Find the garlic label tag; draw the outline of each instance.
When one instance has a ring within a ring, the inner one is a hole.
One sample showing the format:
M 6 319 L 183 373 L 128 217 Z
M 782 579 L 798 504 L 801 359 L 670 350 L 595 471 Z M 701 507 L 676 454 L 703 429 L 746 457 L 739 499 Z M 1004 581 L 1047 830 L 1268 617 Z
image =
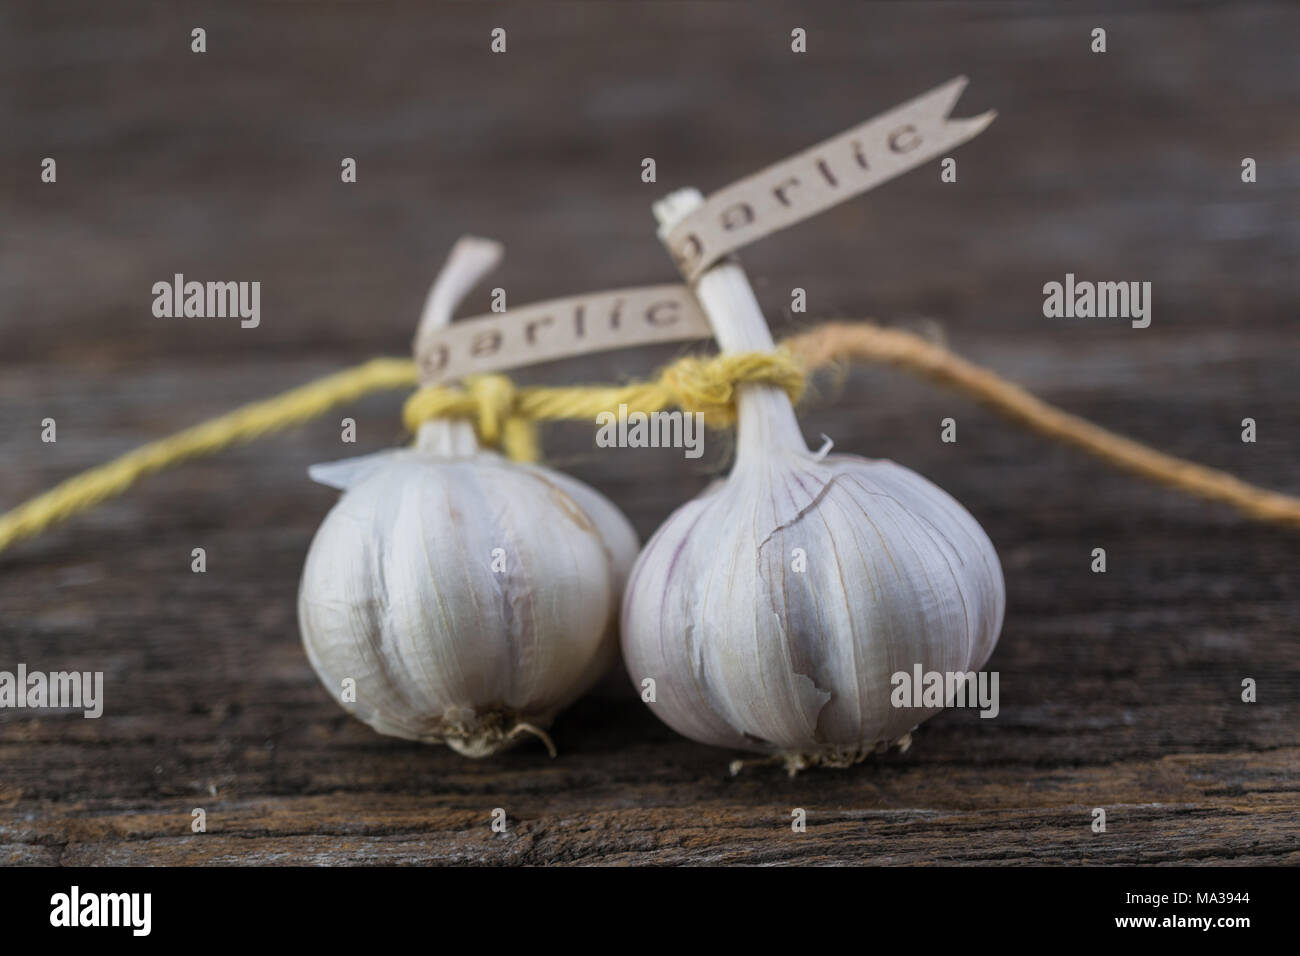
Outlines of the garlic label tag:
M 575 355 L 654 343 L 711 338 L 713 331 L 690 290 L 682 285 L 669 284 L 597 292 L 537 303 L 504 312 L 460 320 L 416 337 L 415 354 L 422 386 L 459 379 L 471 375 L 554 360 Z
M 969 119 L 949 120 L 948 115 L 968 82 L 962 75 L 898 107 L 714 193 L 667 234 L 664 241 L 685 277 L 692 282 L 709 266 L 732 251 L 825 210 L 893 178 L 980 134 L 993 120 L 993 111 Z
M 694 282 L 706 269 L 730 252 L 869 190 L 976 136 L 993 121 L 992 111 L 970 119 L 947 119 L 968 80 L 958 77 L 920 97 L 717 192 L 665 234 L 664 241 L 686 280 Z M 714 333 L 691 288 L 667 284 L 587 293 L 450 323 L 423 324 L 413 344 L 421 385 L 431 385 L 480 374 L 589 353 L 648 344 L 711 338 Z M 479 245 L 480 267 L 464 274 L 470 285 L 495 265 L 501 250 L 491 244 Z

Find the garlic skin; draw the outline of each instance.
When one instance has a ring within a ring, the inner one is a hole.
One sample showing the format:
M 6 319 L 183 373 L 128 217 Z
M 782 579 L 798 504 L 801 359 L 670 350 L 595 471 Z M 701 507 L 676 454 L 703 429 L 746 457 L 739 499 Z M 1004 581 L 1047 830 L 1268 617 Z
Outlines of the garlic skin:
M 622 592 L 640 545 L 634 529 L 614 504 L 581 481 L 541 466 L 516 463 L 480 448 L 472 425 L 465 421 L 435 420 L 421 425 L 413 449 L 394 449 L 310 468 L 312 479 L 345 491 L 318 529 L 306 559 L 298 599 L 300 632 L 313 668 L 341 705 L 380 733 L 427 742 L 440 742 L 467 756 L 481 757 L 511 746 L 527 733 L 541 738 L 554 756 L 554 748 L 545 731 L 557 713 L 587 690 L 617 661 L 617 624 Z M 467 235 L 457 242 L 430 290 L 415 337 L 416 361 L 466 294 L 503 257 L 500 243 Z
M 728 480 L 674 512 L 646 545 L 629 581 L 622 614 L 622 647 L 633 682 L 652 676 L 657 684 L 652 711 L 676 731 L 700 743 L 783 756 L 788 766 L 848 765 L 905 736 L 937 710 L 891 706 L 891 675 L 921 665 L 923 671 L 962 672 L 980 669 L 993 652 L 1005 609 L 1004 584 L 997 556 L 983 529 L 953 498 L 920 476 L 896 463 L 836 454 L 818 462 L 806 449 L 749 443 Z M 795 571 L 797 548 L 806 556 L 806 572 Z
M 351 713 L 381 733 L 426 742 L 442 742 L 466 756 L 485 756 L 516 743 L 525 732 L 541 736 L 559 711 L 587 690 L 615 659 L 617 614 L 622 588 L 638 546 L 635 532 L 613 504 L 579 481 L 539 466 L 517 464 L 475 446 L 467 425 L 437 421 L 423 427 L 418 446 L 313 469 L 313 478 L 347 489 L 320 526 L 306 560 L 298 600 L 300 628 L 307 655 L 323 683 Z M 347 677 L 355 682 L 355 701 L 342 693 Z
M 701 743 L 767 754 L 793 772 L 811 765 L 847 766 L 894 742 L 906 747 L 910 730 L 939 709 L 894 708 L 892 674 L 902 671 L 968 672 L 982 667 L 993 651 L 1006 610 L 1004 584 L 998 557 L 982 528 L 954 499 L 922 477 L 892 462 L 839 455 L 822 458 L 808 451 L 787 395 L 774 387 L 755 384 L 738 387 L 737 459 L 730 476 L 674 512 L 643 549 L 629 580 L 622 609 L 622 649 L 633 684 L 655 680 L 654 713 L 675 730 Z M 704 272 L 694 287 L 724 352 L 769 351 L 775 346 L 741 266 L 728 259 Z M 704 201 L 697 190 L 681 190 L 655 205 L 662 235 Z

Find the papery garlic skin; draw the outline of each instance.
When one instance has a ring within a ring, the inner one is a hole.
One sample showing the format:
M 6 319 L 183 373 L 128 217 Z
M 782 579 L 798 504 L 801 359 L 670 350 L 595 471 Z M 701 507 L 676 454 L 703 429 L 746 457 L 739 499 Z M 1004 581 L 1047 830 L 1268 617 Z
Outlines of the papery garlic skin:
M 299 593 L 299 619 L 304 646 L 319 677 L 346 709 L 381 733 L 428 742 L 443 742 L 469 757 L 491 754 L 519 740 L 521 732 L 537 733 L 596 681 L 616 656 L 617 607 L 638 540 L 622 514 L 598 493 L 574 479 L 535 465 L 519 465 L 465 442 L 450 451 L 423 433 L 420 447 L 368 457 L 352 467 L 351 486 L 325 518 L 308 553 Z M 355 702 L 341 693 L 347 677 L 355 682 Z
M 318 529 L 305 563 L 298 601 L 300 631 L 310 662 L 329 691 L 348 710 L 380 733 L 447 745 L 467 756 L 485 756 L 514 744 L 523 733 L 539 736 L 555 752 L 545 732 L 556 713 L 591 687 L 617 660 L 617 623 L 622 591 L 640 544 L 634 530 L 614 504 L 576 479 L 540 466 L 514 463 L 479 447 L 473 427 L 466 421 L 434 420 L 420 426 L 414 448 L 392 450 L 312 467 L 312 478 L 345 492 Z M 454 246 L 427 297 L 413 346 L 417 364 L 466 293 L 500 261 L 504 248 L 490 240 L 463 236 Z
M 625 597 L 622 619 L 623 655 L 633 682 L 654 677 L 657 694 L 651 710 L 678 732 L 701 743 L 786 756 L 787 763 L 845 765 L 901 738 L 937 710 L 893 707 L 891 675 L 921 665 L 923 671 L 964 672 L 980 669 L 992 653 L 1005 613 L 1004 583 L 997 555 L 982 528 L 953 498 L 915 473 L 892 462 L 837 455 L 818 461 L 807 452 L 773 450 L 766 461 L 740 463 L 727 481 L 676 511 L 649 541 L 635 567 Z

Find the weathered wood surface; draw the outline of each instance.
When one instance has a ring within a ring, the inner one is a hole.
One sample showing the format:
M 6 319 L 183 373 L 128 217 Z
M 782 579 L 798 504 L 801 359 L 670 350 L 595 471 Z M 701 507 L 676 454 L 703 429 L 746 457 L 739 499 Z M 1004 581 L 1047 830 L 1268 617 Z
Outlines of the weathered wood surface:
M 1098 422 L 1267 486 L 1300 494 L 1296 347 L 1300 9 L 1263 3 L 1174 12 L 984 4 L 799 8 L 726 4 L 393 7 L 367 4 L 123 8 L 90 3 L 0 9 L 0 312 L 0 506 L 8 507 L 85 467 L 225 409 L 377 354 L 402 354 L 431 275 L 456 236 L 473 231 L 508 243 L 501 283 L 515 304 L 588 289 L 673 279 L 653 232 L 649 202 L 672 187 L 717 187 L 963 72 L 973 79 L 957 114 L 999 109 L 994 127 L 958 152 L 959 183 L 940 185 L 935 164 L 748 250 L 744 261 L 779 334 L 789 330 L 789 288 L 808 289 L 811 318 L 867 316 L 940 328 L 957 351 Z M 1152 487 L 1010 427 L 967 401 L 891 371 L 864 369 L 802 413 L 808 435 L 831 434 L 841 450 L 896 458 L 947 488 L 984 524 L 1004 560 L 1010 607 L 992 667 L 1001 673 L 1002 714 L 946 713 L 920 729 L 912 749 L 842 772 L 725 774 L 730 755 L 677 738 L 619 683 L 581 702 L 556 723 L 557 761 L 535 747 L 480 762 L 376 735 L 343 714 L 318 684 L 297 641 L 294 600 L 302 556 L 334 493 L 306 482 L 307 464 L 398 442 L 400 396 L 376 396 L 317 424 L 148 480 L 124 498 L 0 556 L 0 668 L 104 670 L 109 701 L 102 720 L 0 711 L 0 860 L 9 863 L 1298 863 L 1300 537 Z M 549 431 L 552 459 L 611 495 L 645 535 L 725 462 L 725 440 L 710 443 L 703 467 L 669 451 L 596 451 L 586 427 Z M 1041 285 L 1064 276 L 1154 282 L 1152 327 L 1042 318 Z M 262 327 L 152 317 L 150 285 L 173 275 L 263 282 Z M 661 349 L 569 361 L 527 372 L 530 381 L 604 380 L 646 374 L 673 352 Z M 339 445 L 341 415 L 358 419 L 360 445 Z M 509 54 L 488 55 L 488 31 L 508 28 Z M 789 53 L 790 28 L 809 29 L 809 54 Z M 193 25 L 208 28 L 208 54 L 187 51 Z M 1110 53 L 1090 54 L 1088 32 L 1106 26 Z M 339 183 L 341 157 L 358 158 L 359 183 Z M 43 156 L 58 158 L 57 185 L 37 181 Z M 942 417 L 958 419 L 958 444 L 938 442 Z M 1109 573 L 1088 572 L 1091 548 L 1107 548 Z M 641 157 L 657 158 L 659 183 L 640 183 Z M 1241 157 L 1259 161 L 1259 183 L 1240 183 Z M 190 833 L 191 808 L 206 808 L 209 833 Z M 1258 680 L 1259 703 L 1240 703 L 1242 678 Z M 1258 444 L 1238 440 L 1245 416 L 1259 421 Z M 189 572 L 194 546 L 207 548 L 209 572 Z M 791 808 L 808 810 L 808 833 L 790 832 Z M 45 416 L 58 420 L 58 444 L 38 440 Z M 489 831 L 492 808 L 508 811 L 509 833 Z M 1091 808 L 1107 809 L 1108 833 L 1091 832 Z

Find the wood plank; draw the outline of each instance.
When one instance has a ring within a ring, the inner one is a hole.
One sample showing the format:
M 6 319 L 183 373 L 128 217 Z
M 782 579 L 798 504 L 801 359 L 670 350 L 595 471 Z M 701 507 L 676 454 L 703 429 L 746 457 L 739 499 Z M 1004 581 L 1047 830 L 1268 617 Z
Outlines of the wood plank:
M 1010 5 L 766 7 L 741 19 L 730 4 L 380 7 L 196 6 L 135 16 L 100 4 L 7 6 L 0 15 L 0 182 L 0 509 L 138 444 L 376 354 L 402 354 L 435 268 L 460 233 L 492 235 L 509 247 L 499 279 L 513 303 L 674 277 L 654 234 L 649 202 L 678 185 L 713 189 L 964 72 L 973 78 L 957 112 L 1000 111 L 993 127 L 958 153 L 959 182 L 945 186 L 929 167 L 747 250 L 743 259 L 778 336 L 818 319 L 871 316 L 924 331 L 1078 415 L 1269 487 L 1298 494 L 1295 326 L 1300 251 L 1294 169 L 1300 11 L 1286 4 L 1129 10 Z M 559 718 L 557 761 L 532 746 L 482 762 L 376 735 L 341 712 L 315 680 L 298 641 L 294 603 L 303 555 L 335 493 L 306 481 L 306 465 L 401 442 L 400 395 L 373 396 L 309 426 L 161 475 L 61 528 L 0 554 L 0 667 L 104 670 L 109 704 L 101 720 L 0 710 L 0 864 L 210 863 L 771 864 L 1297 864 L 1300 649 L 1295 639 L 1300 537 L 1155 488 L 1015 429 L 964 398 L 874 367 L 823 383 L 800 414 L 807 435 L 831 434 L 838 450 L 899 460 L 951 491 L 987 528 L 1007 571 L 1008 622 L 990 667 L 1002 675 L 999 718 L 949 712 L 922 726 L 909 753 L 788 779 L 775 768 L 727 776 L 730 754 L 677 738 L 616 678 Z M 700 463 L 666 450 L 596 450 L 587 425 L 548 429 L 549 459 L 614 498 L 644 536 L 727 465 L 728 436 L 711 434 Z M 1152 327 L 1043 319 L 1041 286 L 1064 277 L 1153 281 Z M 174 274 L 263 282 L 262 325 L 152 317 L 150 286 Z M 525 371 L 522 382 L 616 381 L 646 375 L 677 352 L 662 348 L 574 359 Z M 505 16 L 511 40 L 506 57 L 487 54 L 487 31 Z M 1111 52 L 1089 54 L 1088 30 L 1104 21 Z M 208 27 L 209 54 L 188 53 L 189 28 Z M 789 54 L 789 29 L 808 27 L 810 53 Z M 38 183 L 40 157 L 58 157 L 59 183 Z M 788 314 L 792 286 L 808 289 L 809 315 Z M 341 157 L 358 157 L 358 184 L 337 181 Z M 358 420 L 358 446 L 338 442 L 344 414 Z M 640 183 L 640 159 L 656 156 L 660 182 Z M 944 416 L 960 423 L 955 446 L 938 441 Z M 194 546 L 208 549 L 208 574 L 188 570 Z M 1096 546 L 1108 549 L 1108 573 L 1087 571 Z M 1259 161 L 1257 184 L 1238 179 L 1245 155 Z M 207 809 L 208 833 L 190 833 L 192 808 Z M 58 420 L 58 443 L 39 442 L 45 416 Z M 1239 700 L 1244 677 L 1259 682 L 1258 704 Z M 1259 422 L 1258 443 L 1239 441 L 1245 416 Z M 807 833 L 790 832 L 792 808 L 808 810 Z M 492 808 L 507 810 L 508 833 L 490 832 Z M 1108 832 L 1091 832 L 1092 808 L 1106 808 Z M 488 308 L 481 289 L 465 313 Z

